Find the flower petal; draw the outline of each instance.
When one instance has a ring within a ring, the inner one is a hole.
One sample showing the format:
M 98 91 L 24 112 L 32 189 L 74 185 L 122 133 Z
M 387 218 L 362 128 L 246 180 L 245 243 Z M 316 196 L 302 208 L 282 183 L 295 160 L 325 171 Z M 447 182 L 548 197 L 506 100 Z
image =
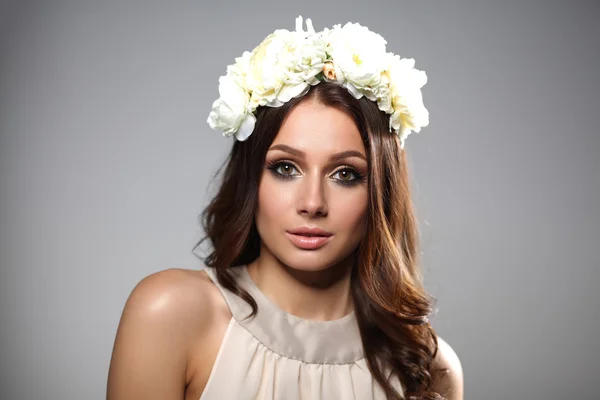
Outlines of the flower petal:
M 308 91 L 309 87 L 308 83 L 303 82 L 295 85 L 284 85 L 279 92 L 277 96 L 278 100 L 284 103 L 287 102 L 293 98 L 304 95 Z
M 363 93 L 350 82 L 348 82 L 348 81 L 344 83 L 344 87 L 357 99 L 359 99 L 363 97 Z
M 240 141 L 244 141 L 252 134 L 256 121 L 256 117 L 252 114 L 247 114 L 245 119 L 243 120 L 239 129 L 235 134 L 236 139 Z

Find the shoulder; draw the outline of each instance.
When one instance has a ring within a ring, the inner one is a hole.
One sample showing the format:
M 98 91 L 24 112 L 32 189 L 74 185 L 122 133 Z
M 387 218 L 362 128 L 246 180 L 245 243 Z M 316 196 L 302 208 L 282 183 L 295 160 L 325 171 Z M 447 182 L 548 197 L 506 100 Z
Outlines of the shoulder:
M 226 306 L 216 287 L 208 277 L 205 272 L 173 268 L 154 273 L 142 279 L 133 289 L 126 302 L 117 331 L 109 371 L 108 392 L 111 398 L 167 398 L 178 397 L 186 387 L 177 384 L 187 380 L 190 356 L 198 342 L 211 335 L 211 330 L 216 326 L 215 322 L 226 313 Z
M 432 381 L 434 390 L 444 396 L 448 400 L 462 400 L 464 396 L 464 382 L 462 366 L 459 357 L 452 347 L 441 337 L 437 336 L 438 346 L 438 350 L 434 360 L 434 371 L 432 375 Z
M 204 271 L 200 271 L 172 268 L 154 273 L 142 279 L 131 292 L 124 309 L 123 317 L 134 318 L 141 322 L 169 326 L 173 323 L 187 324 L 188 325 L 205 320 L 218 311 L 218 290 L 210 280 Z
M 149 275 L 142 279 L 134 288 L 128 301 L 133 300 L 141 300 L 143 305 L 151 306 L 153 310 L 171 306 L 183 306 L 200 307 L 204 305 L 207 310 L 211 310 L 208 306 L 211 301 L 215 299 L 214 295 L 218 294 L 218 290 L 208 276 L 205 270 L 193 270 L 177 268 L 170 268 Z M 160 304 L 162 307 L 155 307 Z

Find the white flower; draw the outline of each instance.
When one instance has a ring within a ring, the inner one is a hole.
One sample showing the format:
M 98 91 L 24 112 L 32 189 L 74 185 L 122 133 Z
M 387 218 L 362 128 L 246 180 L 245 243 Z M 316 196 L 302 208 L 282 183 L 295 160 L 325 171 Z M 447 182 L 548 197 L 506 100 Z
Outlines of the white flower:
M 239 85 L 244 88 L 247 88 L 246 79 L 249 69 L 250 59 L 252 55 L 249 51 L 245 51 L 241 57 L 237 57 L 234 64 L 227 66 L 227 75 L 234 77 Z
M 287 69 L 287 78 L 278 96 L 278 100 L 282 103 L 289 101 L 292 97 L 297 97 L 306 93 L 311 85 L 315 85 L 320 82 L 316 76 L 322 72 L 327 57 L 326 48 L 327 44 L 323 38 L 315 32 L 310 19 L 306 19 L 307 31 L 304 31 L 302 24 L 302 17 L 298 17 L 296 21 L 296 31 L 291 33 L 289 40 L 279 57 L 282 63 L 286 65 Z
M 333 61 L 336 72 L 336 80 L 342 81 L 344 86 L 357 98 L 364 96 L 374 101 L 378 98 L 374 90 L 380 84 L 381 74 L 385 68 L 386 50 L 386 42 L 384 38 L 357 23 L 348 23 L 342 27 L 335 25 L 332 30 L 325 29 L 324 36 L 328 43 L 328 53 Z
M 227 67 L 227 74 L 219 79 L 220 98 L 214 102 L 208 120 L 211 127 L 222 131 L 225 136 L 234 135 L 240 141 L 246 140 L 252 132 L 256 121 L 255 112 L 260 106 L 278 107 L 296 97 L 303 96 L 311 87 L 323 80 L 334 82 L 344 87 L 357 99 L 364 97 L 377 103 L 379 109 L 390 115 L 390 131 L 395 131 L 400 136 L 402 148 L 407 136 L 412 132 L 419 132 L 421 128 L 429 124 L 429 113 L 423 104 L 421 88 L 427 81 L 427 74 L 414 68 L 414 60 L 402 58 L 386 51 L 386 41 L 379 35 L 356 23 L 348 23 L 344 26 L 336 25 L 331 29 L 315 32 L 310 19 L 306 19 L 306 31 L 301 16 L 296 19 L 296 31 L 277 30 L 268 36 L 251 52 L 245 52 Z
M 312 85 L 318 84 L 319 80 L 315 77 L 322 71 L 326 56 L 326 42 L 314 31 L 311 20 L 307 18 L 307 32 L 302 28 L 302 17 L 298 17 L 296 21 L 296 31 L 278 30 L 264 41 L 261 45 L 254 50 L 250 60 L 250 79 L 246 80 L 248 89 L 252 92 L 251 106 L 264 105 L 275 107 L 280 106 L 295 97 L 304 95 Z
M 382 99 L 383 104 L 391 105 L 393 112 L 390 118 L 390 128 L 397 131 L 402 141 L 412 132 L 419 133 L 421 128 L 429 125 L 429 114 L 423 103 L 421 89 L 427 83 L 427 77 L 425 72 L 415 69 L 413 59 L 401 59 L 398 55 L 388 54 L 389 67 L 386 73 L 390 81 L 390 91 L 389 95 L 386 99 Z
M 212 110 L 208 118 L 208 122 L 212 129 L 222 130 L 225 136 L 235 135 L 237 139 L 241 141 L 246 140 L 253 130 L 256 119 L 254 115 L 248 109 L 250 97 L 247 91 L 240 85 L 235 76 L 231 75 L 226 75 L 219 78 L 219 90 L 220 98 L 215 101 L 212 106 Z
M 290 36 L 290 32 L 286 30 L 278 30 L 267 36 L 263 42 L 252 51 L 248 61 L 248 68 L 245 82 L 246 88 L 251 94 L 250 104 L 253 111 L 259 106 L 268 105 L 274 101 L 286 78 L 286 67 L 279 60 L 279 54 L 284 51 Z

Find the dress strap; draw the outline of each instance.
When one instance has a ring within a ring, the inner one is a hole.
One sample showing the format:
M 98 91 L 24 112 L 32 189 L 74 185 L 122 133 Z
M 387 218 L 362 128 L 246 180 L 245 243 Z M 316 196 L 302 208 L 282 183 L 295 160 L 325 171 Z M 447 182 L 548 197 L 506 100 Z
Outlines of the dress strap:
M 205 270 L 210 278 L 220 291 L 225 300 L 234 319 L 239 322 L 243 321 L 251 313 L 252 309 L 244 300 L 221 285 L 217 278 L 216 269 L 207 267 Z M 228 270 L 234 277 L 239 286 L 242 280 L 241 277 L 242 273 L 241 269 L 246 267 L 244 266 L 237 266 L 235 267 L 229 267 Z M 242 284 L 241 286 L 247 290 Z

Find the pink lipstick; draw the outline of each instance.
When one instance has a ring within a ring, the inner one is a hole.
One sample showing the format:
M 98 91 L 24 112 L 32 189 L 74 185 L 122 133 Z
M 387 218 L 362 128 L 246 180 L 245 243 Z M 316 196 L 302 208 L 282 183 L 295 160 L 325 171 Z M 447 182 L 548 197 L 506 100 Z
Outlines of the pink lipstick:
M 329 242 L 334 234 L 317 228 L 304 227 L 300 227 L 295 229 L 287 231 L 286 234 L 292 243 L 298 247 L 305 250 L 315 250 L 323 246 Z

